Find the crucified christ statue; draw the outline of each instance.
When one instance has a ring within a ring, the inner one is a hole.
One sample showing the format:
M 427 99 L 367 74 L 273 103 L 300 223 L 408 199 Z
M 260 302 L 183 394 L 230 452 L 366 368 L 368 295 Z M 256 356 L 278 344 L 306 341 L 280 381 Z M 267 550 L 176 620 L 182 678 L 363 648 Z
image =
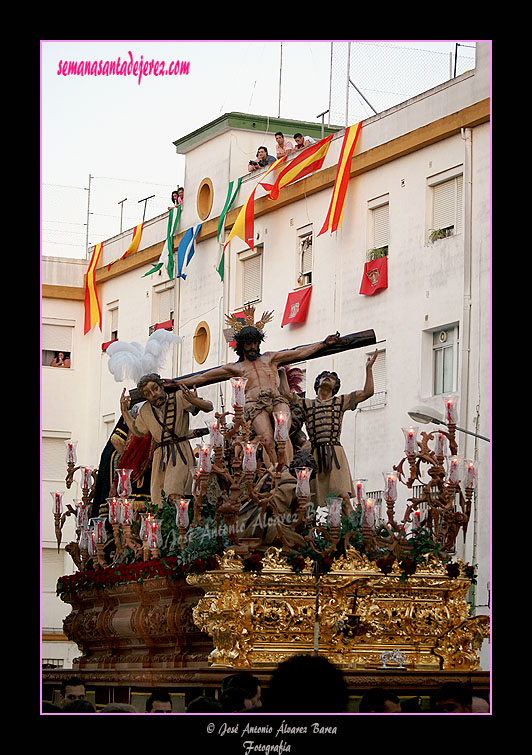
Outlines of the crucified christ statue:
M 281 411 L 290 414 L 287 399 L 279 392 L 279 367 L 284 363 L 302 361 L 312 356 L 325 346 L 331 346 L 338 343 L 340 339 L 339 333 L 327 336 L 324 341 L 285 350 L 260 353 L 260 346 L 265 337 L 263 331 L 264 325 L 272 319 L 271 314 L 266 312 L 257 323 L 253 323 L 254 307 L 248 307 L 244 310 L 245 324 L 233 317 L 226 318 L 234 331 L 238 361 L 214 368 L 205 372 L 179 380 L 180 384 L 189 387 L 198 387 L 234 377 L 246 378 L 244 418 L 250 421 L 255 432 L 260 437 L 270 461 L 274 466 L 279 462 L 274 437 L 272 412 Z M 287 441 L 285 464 L 289 464 L 293 455 L 291 443 Z

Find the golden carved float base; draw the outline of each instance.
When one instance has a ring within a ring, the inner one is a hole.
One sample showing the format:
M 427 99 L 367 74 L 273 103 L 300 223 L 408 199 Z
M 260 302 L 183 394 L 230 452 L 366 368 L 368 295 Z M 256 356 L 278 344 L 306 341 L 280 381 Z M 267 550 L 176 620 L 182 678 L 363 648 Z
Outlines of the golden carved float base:
M 196 625 L 212 637 L 214 648 L 208 657 L 211 666 L 248 668 L 275 665 L 295 653 L 309 653 L 316 649 L 342 668 L 405 668 L 411 670 L 475 670 L 479 668 L 478 652 L 484 639 L 489 637 L 489 618 L 485 616 L 470 617 L 466 595 L 471 583 L 462 573 L 456 578 L 449 577 L 443 564 L 432 557 L 411 576 L 405 579 L 396 564 L 390 574 L 384 575 L 375 564 L 351 548 L 345 555 L 335 561 L 331 570 L 320 577 L 317 587 L 310 559 L 299 575 L 294 572 L 278 548 L 271 548 L 265 553 L 262 571 L 244 571 L 241 558 L 229 550 L 219 561 L 220 569 L 186 577 L 189 584 L 202 588 L 205 594 L 192 611 Z M 315 620 L 317 597 L 319 604 L 317 629 Z

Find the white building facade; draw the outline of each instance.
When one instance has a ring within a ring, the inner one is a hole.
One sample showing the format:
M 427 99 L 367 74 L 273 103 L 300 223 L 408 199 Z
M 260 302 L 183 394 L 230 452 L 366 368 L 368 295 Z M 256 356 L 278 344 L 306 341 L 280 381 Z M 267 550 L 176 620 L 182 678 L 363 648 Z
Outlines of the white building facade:
M 55 595 L 55 581 L 75 568 L 62 546 L 73 538 L 73 523 L 67 521 L 59 554 L 55 540 L 49 492 L 65 489 L 64 439 L 78 440 L 78 463 L 95 466 L 119 414 L 119 394 L 133 383 L 117 384 L 109 372 L 103 344 L 115 338 L 145 343 L 153 326 L 167 322 L 184 339 L 168 358 L 161 376 L 175 378 L 236 359 L 224 335 L 224 317 L 252 301 L 259 312 L 274 310 L 274 320 L 267 325 L 263 350 L 276 350 L 317 341 L 336 331 L 345 334 L 373 328 L 378 344 L 305 363 L 307 396 L 313 397 L 314 377 L 325 368 L 337 371 L 342 382 L 341 393 L 363 388 L 366 357 L 377 347 L 379 354 L 375 367 L 375 397 L 344 417 L 342 440 L 354 477 L 367 479 L 366 489 L 377 494 L 384 488 L 382 474 L 403 458 L 403 427 L 413 424 L 407 411 L 420 404 L 442 411 L 444 393 L 458 397 L 459 426 L 485 437 L 491 437 L 490 213 L 491 209 L 490 44 L 477 42 L 476 68 L 403 104 L 365 120 L 353 158 L 342 228 L 319 235 L 329 206 L 344 131 L 335 134 L 321 170 L 281 190 L 278 200 L 272 201 L 260 186 L 255 193 L 255 249 L 236 237 L 227 245 L 223 283 L 217 270 L 223 244 L 243 203 L 260 180 L 260 174 L 247 174 L 247 164 L 262 143 L 275 155 L 274 131 L 281 130 L 290 136 L 310 125 L 269 119 L 268 134 L 260 117 L 232 113 L 175 142 L 177 151 L 186 154 L 185 200 L 173 249 L 187 230 L 200 224 L 195 253 L 185 271 L 187 279 L 169 280 L 165 271 L 142 277 L 160 257 L 166 233 L 168 213 L 145 222 L 139 252 L 116 263 L 131 242 L 131 230 L 105 241 L 95 280 L 102 312 L 102 332 L 96 327 L 83 336 L 85 261 L 47 258 L 43 261 L 42 488 L 43 586 L 43 659 L 62 659 L 67 668 L 78 650 L 61 635 L 61 621 L 69 610 Z M 490 442 L 459 431 L 459 455 L 479 460 L 478 492 L 466 539 L 459 537 L 456 555 L 478 566 L 478 580 L 471 597 L 475 614 L 490 612 Z M 365 263 L 375 248 L 387 251 L 388 285 L 370 296 L 359 294 Z M 312 286 L 306 322 L 280 327 L 289 293 Z M 243 181 L 219 242 L 216 234 L 229 183 L 243 175 Z M 43 362 L 57 349 L 71 350 L 71 368 L 58 370 Z M 197 391 L 220 409 L 219 384 Z M 481 657 L 482 669 L 489 669 L 489 645 L 485 643 Z M 404 490 L 398 499 L 398 515 L 411 492 Z M 226 407 L 231 399 L 227 384 L 221 384 Z M 207 414 L 194 418 L 195 426 L 203 425 Z M 63 500 L 75 499 L 77 492 L 71 488 Z M 418 427 L 429 432 L 436 425 Z

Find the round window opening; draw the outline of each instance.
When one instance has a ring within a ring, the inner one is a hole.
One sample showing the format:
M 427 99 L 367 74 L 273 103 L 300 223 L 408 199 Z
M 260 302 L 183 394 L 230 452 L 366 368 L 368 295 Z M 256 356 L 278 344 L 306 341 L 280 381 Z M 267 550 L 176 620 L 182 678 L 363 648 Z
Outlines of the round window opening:
M 204 363 L 208 356 L 210 345 L 210 332 L 208 324 L 204 321 L 199 323 L 195 330 L 193 344 L 193 351 L 196 362 L 200 364 Z
M 204 178 L 200 184 L 197 194 L 197 212 L 201 220 L 206 220 L 208 217 L 211 211 L 213 203 L 213 198 L 214 194 L 212 181 L 208 178 Z

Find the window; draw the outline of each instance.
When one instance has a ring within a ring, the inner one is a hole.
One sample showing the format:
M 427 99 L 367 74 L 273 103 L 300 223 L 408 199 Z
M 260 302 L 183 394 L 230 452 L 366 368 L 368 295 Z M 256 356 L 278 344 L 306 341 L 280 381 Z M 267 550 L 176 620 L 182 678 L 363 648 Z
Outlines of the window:
M 298 236 L 298 286 L 304 286 L 312 283 L 313 251 L 313 237 L 312 228 L 300 229 Z
M 152 306 L 152 324 L 149 329 L 149 334 L 153 333 L 157 325 L 161 325 L 166 329 L 173 330 L 174 308 L 174 282 L 167 282 L 153 287 Z
M 429 224 L 429 240 L 432 242 L 461 232 L 462 224 L 462 209 L 463 183 L 462 166 L 460 166 L 428 179 L 428 184 L 431 189 L 432 197 L 432 203 L 431 218 Z
M 118 300 L 115 300 L 106 304 L 107 313 L 105 329 L 107 340 L 111 342 L 118 339 L 119 304 Z
M 71 366 L 71 356 L 73 336 L 73 324 L 67 323 L 62 323 L 50 319 L 43 321 L 42 330 L 42 365 L 47 366 L 52 366 L 52 362 L 56 360 L 53 366 L 59 363 L 57 358 L 61 359 L 65 367 Z M 63 354 L 62 359 L 59 354 Z
M 210 347 L 210 331 L 208 323 L 204 321 L 201 321 L 196 328 L 193 339 L 193 350 L 195 361 L 202 365 L 206 361 Z
M 245 304 L 260 301 L 262 296 L 262 247 L 256 247 L 254 251 L 248 250 L 239 254 L 239 258 L 241 265 L 242 297 L 242 303 Z
M 458 337 L 458 327 L 454 326 L 434 331 L 432 337 L 433 395 L 438 395 L 453 392 L 456 388 L 457 353 Z
M 389 194 L 368 201 L 369 217 L 369 229 L 368 238 L 369 240 L 367 256 L 368 261 L 384 256 L 388 256 L 389 234 Z

